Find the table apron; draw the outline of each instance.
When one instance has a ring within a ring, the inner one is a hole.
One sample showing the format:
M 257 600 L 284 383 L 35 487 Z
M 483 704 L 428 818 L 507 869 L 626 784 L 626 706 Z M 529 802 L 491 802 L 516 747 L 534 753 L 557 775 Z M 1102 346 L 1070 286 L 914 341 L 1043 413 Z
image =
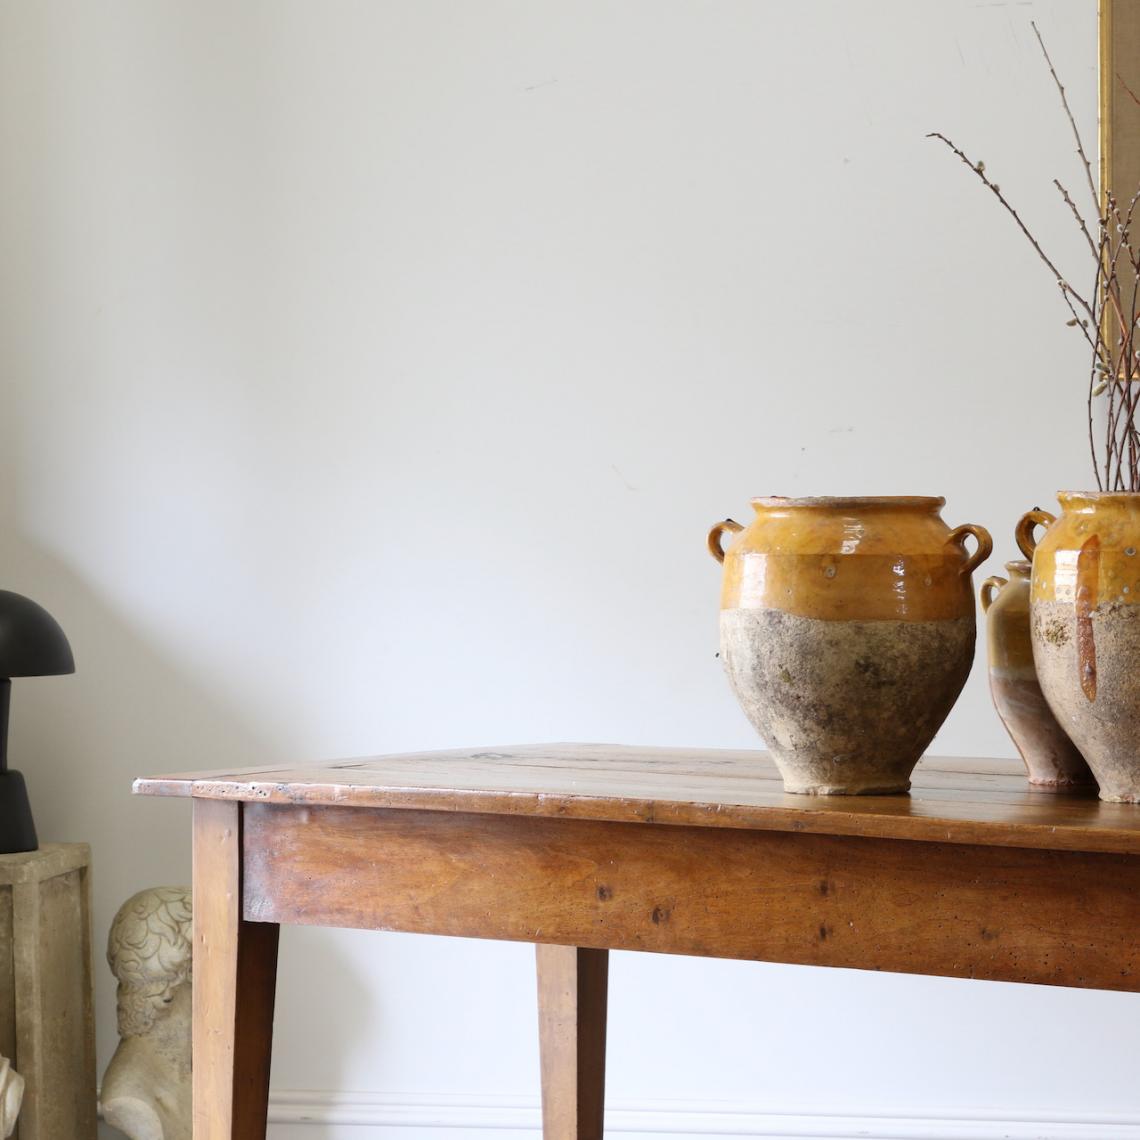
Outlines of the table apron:
M 243 805 L 242 874 L 243 914 L 248 921 L 364 928 L 1121 990 L 1140 990 L 1140 961 L 1134 936 L 1140 916 L 1140 857 L 782 832 L 393 809 L 247 803 Z

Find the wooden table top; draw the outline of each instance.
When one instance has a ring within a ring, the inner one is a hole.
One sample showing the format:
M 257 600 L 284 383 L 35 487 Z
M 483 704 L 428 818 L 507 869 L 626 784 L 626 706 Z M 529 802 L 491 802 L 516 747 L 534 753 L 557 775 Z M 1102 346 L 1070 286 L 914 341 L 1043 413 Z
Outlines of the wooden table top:
M 142 778 L 134 782 L 135 793 L 264 803 L 423 810 L 566 818 L 704 827 L 786 831 L 1056 850 L 1140 854 L 1140 806 L 1102 803 L 1092 794 L 1060 795 L 1030 790 L 1019 766 L 1011 761 L 927 757 L 919 764 L 910 795 L 825 797 L 785 794 L 772 761 L 765 752 L 621 746 L 602 744 L 550 744 L 404 754 L 327 762 L 303 767 L 266 767 Z

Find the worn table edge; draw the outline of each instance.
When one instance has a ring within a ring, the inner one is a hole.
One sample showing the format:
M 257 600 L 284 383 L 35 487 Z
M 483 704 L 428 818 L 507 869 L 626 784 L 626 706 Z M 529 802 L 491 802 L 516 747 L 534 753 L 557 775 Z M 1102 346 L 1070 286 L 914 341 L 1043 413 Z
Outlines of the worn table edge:
M 136 795 L 188 797 L 202 795 L 206 798 L 233 798 L 218 791 L 220 785 L 251 786 L 257 782 L 249 778 L 293 771 L 299 766 L 293 762 L 236 768 L 232 767 L 136 777 L 132 783 L 132 793 Z M 606 748 L 654 751 L 648 746 L 570 742 L 547 742 L 539 745 L 512 745 L 470 749 L 443 750 L 432 753 L 399 753 L 358 756 L 305 762 L 305 768 L 335 770 L 348 769 L 372 762 L 399 760 L 429 756 L 440 759 L 461 758 L 495 752 L 526 752 L 544 749 L 582 749 L 584 753 Z M 959 771 L 1001 775 L 1022 774 L 1023 769 L 1017 760 L 987 757 L 923 756 L 919 772 Z M 660 750 L 679 754 L 706 755 L 742 755 L 744 750 L 695 748 L 689 749 L 670 748 Z M 770 754 L 763 748 L 747 753 L 757 758 L 767 758 Z M 827 797 L 833 800 L 845 797 Z
M 1050 824 L 1032 820 L 996 820 L 970 817 L 922 795 L 921 774 L 910 802 L 921 806 L 927 814 L 903 814 L 867 809 L 872 800 L 897 805 L 899 797 L 852 797 L 851 809 L 844 810 L 845 797 L 802 797 L 804 803 L 764 804 L 605 795 L 577 791 L 464 787 L 438 787 L 394 780 L 384 784 L 352 784 L 352 766 L 417 758 L 460 759 L 474 754 L 464 750 L 428 754 L 420 753 L 345 759 L 306 765 L 305 773 L 329 769 L 320 799 L 306 800 L 303 781 L 287 779 L 299 771 L 295 766 L 279 765 L 140 778 L 133 783 L 135 794 L 227 800 L 263 804 L 402 810 L 600 820 L 609 822 L 777 831 L 1140 856 L 1140 814 L 1136 826 L 1113 826 L 1112 822 Z M 1016 762 L 985 758 L 925 757 L 923 772 L 1011 776 L 1018 771 Z M 623 747 L 593 744 L 548 744 L 512 747 L 516 755 L 558 749 L 581 750 L 584 763 L 596 749 Z M 732 750 L 691 749 L 694 756 L 734 755 Z M 679 758 L 691 750 L 661 749 Z M 630 747 L 631 754 L 656 751 Z

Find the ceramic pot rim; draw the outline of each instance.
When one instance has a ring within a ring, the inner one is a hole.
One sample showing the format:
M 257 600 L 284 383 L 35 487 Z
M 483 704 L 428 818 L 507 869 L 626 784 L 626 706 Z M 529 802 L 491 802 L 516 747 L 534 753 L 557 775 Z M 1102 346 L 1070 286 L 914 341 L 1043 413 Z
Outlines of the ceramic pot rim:
M 1140 504 L 1140 491 L 1057 491 L 1057 498 L 1063 507 L 1070 505 L 1080 505 L 1083 501 L 1090 504 L 1115 503 L 1132 506 Z
M 872 510 L 914 510 L 937 513 L 945 506 L 946 499 L 941 496 L 855 496 L 833 497 L 827 496 L 807 497 L 764 496 L 752 498 L 750 502 L 754 509 L 804 508 L 863 511 Z
M 1009 561 L 1004 564 L 1006 570 L 1011 573 L 1020 573 L 1027 576 L 1031 574 L 1032 568 L 1032 561 L 1025 559 L 1018 559 Z

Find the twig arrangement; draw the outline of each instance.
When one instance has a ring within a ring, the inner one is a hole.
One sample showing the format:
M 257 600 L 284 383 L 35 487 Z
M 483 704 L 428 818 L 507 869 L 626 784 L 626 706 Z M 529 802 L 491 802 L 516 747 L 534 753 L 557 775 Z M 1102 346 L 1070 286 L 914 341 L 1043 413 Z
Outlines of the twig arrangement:
M 1094 263 L 1094 287 L 1087 297 L 1071 285 L 1046 253 L 998 186 L 987 174 L 983 161 L 973 161 L 946 136 L 936 131 L 927 136 L 941 141 L 972 170 L 1006 210 L 1052 274 L 1071 315 L 1067 324 L 1082 333 L 1092 353 L 1088 390 L 1088 440 L 1099 491 L 1140 491 L 1140 429 L 1136 423 L 1140 396 L 1140 337 L 1136 336 L 1140 318 L 1140 255 L 1131 240 L 1131 225 L 1140 200 L 1140 187 L 1124 208 L 1110 190 L 1098 195 L 1092 168 L 1067 97 L 1035 22 L 1033 29 L 1057 89 L 1076 142 L 1077 153 L 1083 163 L 1097 226 L 1091 227 L 1066 188 L 1054 178 L 1054 184 L 1085 239 Z M 1102 397 L 1106 406 L 1101 431 L 1097 429 L 1097 403 Z

